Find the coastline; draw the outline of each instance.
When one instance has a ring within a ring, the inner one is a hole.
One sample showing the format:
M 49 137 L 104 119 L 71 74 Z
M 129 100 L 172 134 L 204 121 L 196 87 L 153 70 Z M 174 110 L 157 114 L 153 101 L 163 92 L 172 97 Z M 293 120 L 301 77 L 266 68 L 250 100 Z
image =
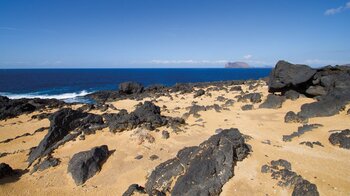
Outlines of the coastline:
M 238 81 L 206 82 L 178 84 L 170 87 L 160 86 L 151 86 L 144 88 L 133 83 L 129 83 L 114 91 L 100 91 L 86 96 L 94 99 L 98 104 L 94 105 L 61 103 L 60 108 L 69 108 L 103 116 L 106 122 L 106 114 L 113 114 L 124 110 L 131 113 L 146 102 L 150 101 L 159 107 L 161 116 L 170 118 L 184 118 L 186 124 L 181 124 L 174 128 L 166 125 L 145 132 L 152 140 L 139 133 L 139 129 L 146 130 L 147 125 L 112 133 L 109 127 L 104 127 L 91 134 L 85 134 L 82 140 L 79 135 L 75 140 L 68 141 L 53 151 L 51 155 L 60 160 L 59 165 L 29 174 L 23 171 L 27 169 L 32 170 L 34 166 L 28 167 L 27 157 L 33 147 L 36 147 L 48 132 L 47 129 L 41 132 L 34 132 L 42 127 L 50 127 L 49 118 L 37 119 L 31 116 L 44 113 L 53 113 L 61 109 L 57 107 L 40 109 L 30 113 L 24 113 L 15 118 L 10 118 L 0 121 L 0 141 L 11 139 L 26 133 L 31 134 L 6 142 L 0 142 L 0 153 L 10 153 L 0 157 L 0 162 L 8 163 L 14 169 L 22 170 L 23 174 L 18 179 L 14 178 L 0 179 L 0 189 L 5 194 L 11 194 L 60 195 L 64 194 L 105 195 L 121 195 L 134 183 L 144 186 L 153 170 L 162 163 L 173 158 L 183 147 L 198 146 L 212 136 L 218 134 L 222 129 L 237 128 L 245 137 L 245 141 L 252 150 L 248 156 L 241 161 L 237 161 L 234 170 L 234 176 L 227 181 L 222 188 L 221 195 L 243 194 L 256 195 L 292 195 L 294 185 L 288 186 L 278 186 L 278 180 L 272 178 L 270 174 L 262 172 L 262 166 L 274 160 L 282 159 L 291 162 L 291 170 L 317 186 L 318 192 L 322 195 L 346 195 L 350 192 L 349 179 L 350 169 L 348 159 L 350 151 L 331 144 L 328 140 L 332 130 L 343 130 L 348 128 L 348 116 L 349 105 L 334 115 L 319 117 L 309 117 L 307 123 L 301 122 L 285 123 L 285 116 L 290 111 L 296 113 L 300 112 L 303 105 L 317 102 L 317 100 L 301 94 L 294 100 L 287 98 L 281 102 L 281 107 L 269 108 L 260 108 L 269 98 L 269 84 L 264 80 L 242 80 Z M 67 166 L 73 155 L 100 145 L 108 145 L 109 150 L 115 150 L 108 158 L 98 173 L 89 179 L 81 186 L 77 186 L 67 171 Z M 283 141 L 284 136 L 292 134 L 305 125 L 322 125 L 293 138 L 289 141 Z M 314 145 L 312 148 L 300 143 L 309 141 L 314 142 L 319 141 L 323 146 Z M 162 136 L 165 129 L 169 134 L 169 139 Z M 157 155 L 158 159 L 150 160 L 151 155 Z M 134 158 L 140 155 L 144 157 L 140 159 Z M 259 93 L 260 97 L 252 96 Z

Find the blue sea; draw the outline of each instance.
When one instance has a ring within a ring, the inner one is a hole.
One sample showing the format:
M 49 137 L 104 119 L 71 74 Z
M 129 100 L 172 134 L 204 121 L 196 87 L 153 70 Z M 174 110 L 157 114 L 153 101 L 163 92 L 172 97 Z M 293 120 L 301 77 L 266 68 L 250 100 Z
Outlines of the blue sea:
M 206 82 L 232 80 L 258 79 L 269 75 L 271 69 L 265 68 L 237 69 L 211 68 L 201 69 L 194 69 L 0 69 L 0 95 L 6 96 L 13 99 L 24 98 L 52 98 L 61 99 L 67 102 L 83 102 L 82 96 L 101 90 L 114 90 L 118 89 L 118 84 L 127 81 L 136 81 L 141 83 L 145 86 L 153 84 L 162 84 L 168 86 L 174 85 L 175 83 L 194 82 Z

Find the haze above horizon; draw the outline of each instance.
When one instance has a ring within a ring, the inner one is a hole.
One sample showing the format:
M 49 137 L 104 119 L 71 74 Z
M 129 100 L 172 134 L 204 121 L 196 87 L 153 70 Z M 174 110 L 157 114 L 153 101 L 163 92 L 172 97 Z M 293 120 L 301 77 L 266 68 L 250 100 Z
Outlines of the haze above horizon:
M 226 62 L 242 61 L 256 67 L 272 66 L 279 60 L 285 60 L 296 63 L 318 66 L 350 63 L 350 24 L 350 0 L 288 0 L 284 1 L 278 0 L 263 1 L 259 0 L 133 0 L 106 0 L 102 1 L 94 0 L 34 0 L 30 1 L 22 0 L 0 0 L 0 68 L 146 68 L 150 67 L 165 68 L 174 68 L 223 67 Z

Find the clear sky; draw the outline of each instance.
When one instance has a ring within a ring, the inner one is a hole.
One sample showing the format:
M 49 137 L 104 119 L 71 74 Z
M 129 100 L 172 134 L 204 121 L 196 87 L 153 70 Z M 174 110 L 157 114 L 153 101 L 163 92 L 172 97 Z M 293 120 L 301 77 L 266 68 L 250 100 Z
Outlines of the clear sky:
M 295 63 L 303 63 L 315 66 L 331 64 L 341 64 L 350 63 L 350 0 L 344 0 L 112 0 L 0 0 L 0 68 L 67 67 L 71 68 L 88 67 L 221 67 L 228 61 L 244 61 L 254 66 L 274 65 L 280 58 Z

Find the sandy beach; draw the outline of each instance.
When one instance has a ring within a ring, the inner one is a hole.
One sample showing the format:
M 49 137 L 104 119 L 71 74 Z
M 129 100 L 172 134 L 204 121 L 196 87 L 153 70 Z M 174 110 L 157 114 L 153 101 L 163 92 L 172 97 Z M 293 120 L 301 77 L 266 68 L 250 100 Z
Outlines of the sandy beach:
M 16 170 L 22 170 L 23 176 L 1 179 L 0 191 L 2 195 L 74 195 L 78 194 L 87 195 L 122 195 L 129 185 L 134 183 L 145 185 L 147 178 L 155 167 L 161 163 L 175 156 L 180 149 L 191 146 L 196 146 L 216 133 L 218 129 L 236 128 L 243 134 L 247 136 L 246 143 L 251 146 L 252 152 L 234 168 L 234 176 L 223 186 L 221 195 L 291 195 L 293 188 L 277 186 L 278 180 L 272 179 L 270 174 L 261 172 L 262 166 L 273 160 L 284 159 L 291 163 L 293 171 L 317 186 L 320 195 L 350 195 L 350 164 L 348 159 L 350 151 L 332 145 L 328 140 L 331 130 L 342 130 L 348 128 L 349 116 L 345 110 L 336 115 L 329 117 L 319 117 L 310 119 L 308 124 L 321 124 L 324 125 L 293 139 L 289 142 L 283 142 L 282 137 L 296 131 L 300 123 L 284 123 L 284 116 L 289 111 L 298 112 L 302 104 L 314 102 L 311 98 L 302 97 L 296 100 L 286 100 L 280 109 L 269 109 L 259 108 L 260 103 L 254 103 L 252 110 L 244 111 L 240 108 L 248 102 L 242 101 L 237 101 L 236 95 L 240 95 L 241 91 L 229 91 L 231 86 L 227 86 L 224 91 L 209 87 L 205 89 L 206 94 L 193 99 L 194 93 L 170 93 L 171 99 L 167 96 L 149 97 L 137 101 L 127 99 L 108 103 L 119 109 L 125 109 L 131 113 L 139 102 L 152 101 L 161 108 L 161 115 L 173 117 L 182 117 L 193 103 L 204 106 L 217 104 L 225 108 L 220 111 L 210 110 L 198 112 L 199 116 L 189 116 L 179 132 L 175 132 L 165 127 L 160 127 L 153 131 L 146 131 L 155 138 L 152 143 L 146 140 L 142 141 L 133 133 L 139 128 L 112 134 L 107 127 L 91 135 L 86 135 L 84 140 L 76 139 L 68 142 L 54 150 L 52 156 L 61 160 L 60 165 L 32 173 L 23 170 L 29 170 L 27 160 L 30 148 L 36 147 L 47 133 L 47 129 L 42 132 L 34 133 L 34 131 L 42 127 L 49 127 L 50 123 L 48 119 L 37 120 L 30 117 L 38 113 L 26 114 L 0 122 L 0 137 L 1 141 L 27 133 L 35 134 L 18 138 L 6 143 L 0 143 L 0 153 L 10 153 L 0 158 L 0 162 L 6 163 Z M 74 154 L 102 145 L 107 145 L 109 149 L 114 151 L 103 165 L 101 171 L 80 186 L 76 185 L 67 170 L 68 163 Z M 269 90 L 265 82 L 260 79 L 256 88 L 250 89 L 247 84 L 240 85 L 245 93 L 261 93 L 263 102 L 266 98 Z M 235 101 L 231 106 L 222 106 L 226 102 L 216 100 L 219 95 Z M 310 147 L 299 143 L 306 141 L 319 141 L 323 146 Z M 169 131 L 170 135 L 168 139 L 161 138 L 163 129 Z M 100 110 L 91 110 L 90 113 L 101 114 Z M 157 155 L 159 159 L 151 160 L 151 155 Z M 114 113 L 113 109 L 108 109 L 105 113 Z M 78 108 L 82 105 L 64 106 Z M 139 155 L 143 155 L 142 159 L 134 159 Z M 57 109 L 44 111 L 51 113 Z

